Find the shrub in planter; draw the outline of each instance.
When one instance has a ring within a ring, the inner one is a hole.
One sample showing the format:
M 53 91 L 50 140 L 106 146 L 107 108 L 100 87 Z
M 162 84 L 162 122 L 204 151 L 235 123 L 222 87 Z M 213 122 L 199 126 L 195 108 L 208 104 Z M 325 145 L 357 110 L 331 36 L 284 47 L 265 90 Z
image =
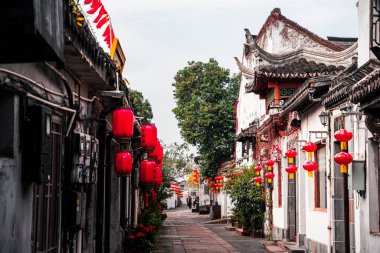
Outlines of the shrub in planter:
M 256 186 L 252 179 L 255 177 L 255 172 L 251 169 L 242 169 L 243 173 L 238 175 L 236 180 L 234 184 L 226 186 L 227 192 L 231 198 L 233 205 L 234 203 L 233 217 L 240 217 L 243 227 L 247 232 L 251 232 L 253 230 L 259 230 L 263 228 L 265 206 L 264 202 L 265 198 L 264 186 Z

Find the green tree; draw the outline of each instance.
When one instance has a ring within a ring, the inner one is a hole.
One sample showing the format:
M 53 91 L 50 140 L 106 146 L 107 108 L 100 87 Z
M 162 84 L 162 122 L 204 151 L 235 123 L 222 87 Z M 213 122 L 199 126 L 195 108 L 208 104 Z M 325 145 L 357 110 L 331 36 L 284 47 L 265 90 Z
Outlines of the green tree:
M 153 114 L 152 109 L 150 102 L 146 99 L 144 97 L 141 92 L 134 90 L 130 89 L 130 97 L 133 104 L 136 109 L 136 116 L 141 117 L 142 117 L 141 122 L 142 124 L 146 124 L 150 123 L 153 118 Z
M 182 144 L 174 143 L 169 145 L 164 145 L 165 152 L 164 157 L 163 163 L 163 167 L 169 169 L 169 173 L 172 178 L 176 178 L 181 177 L 192 172 L 193 168 L 193 161 L 194 155 L 189 153 L 189 146 L 185 143 Z
M 174 90 L 174 97 L 177 104 L 173 111 L 179 123 L 181 134 L 187 142 L 197 147 L 201 158 L 200 165 L 203 176 L 214 176 L 220 164 L 230 159 L 233 149 L 235 131 L 234 106 L 237 97 L 239 81 L 239 76 L 235 75 L 231 76 L 229 70 L 219 66 L 217 60 L 211 59 L 207 63 L 191 61 L 186 67 L 178 71 L 175 77 Z

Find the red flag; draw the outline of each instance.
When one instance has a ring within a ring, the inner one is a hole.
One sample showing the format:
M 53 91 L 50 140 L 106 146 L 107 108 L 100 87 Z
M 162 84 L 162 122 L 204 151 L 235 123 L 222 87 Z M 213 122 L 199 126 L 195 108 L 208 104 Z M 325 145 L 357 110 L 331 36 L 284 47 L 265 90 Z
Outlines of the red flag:
M 101 6 L 100 10 L 97 17 L 95 18 L 93 22 L 96 23 L 100 22 L 99 21 L 103 16 L 104 15 L 108 14 L 106 10 L 105 11 L 104 6 Z
M 96 26 L 99 30 L 105 23 L 109 21 L 109 19 L 108 15 L 104 17 L 98 22 L 98 24 Z
M 101 2 L 99 1 L 101 0 L 94 0 L 92 3 L 91 8 L 92 9 L 86 12 L 89 14 L 94 14 L 99 8 L 103 6 Z
M 93 0 L 85 0 L 84 3 L 84 4 L 88 4 L 92 3 Z
M 110 23 L 105 30 L 103 34 L 103 37 L 107 37 L 108 36 L 109 38 L 110 34 L 110 26 L 111 28 Z

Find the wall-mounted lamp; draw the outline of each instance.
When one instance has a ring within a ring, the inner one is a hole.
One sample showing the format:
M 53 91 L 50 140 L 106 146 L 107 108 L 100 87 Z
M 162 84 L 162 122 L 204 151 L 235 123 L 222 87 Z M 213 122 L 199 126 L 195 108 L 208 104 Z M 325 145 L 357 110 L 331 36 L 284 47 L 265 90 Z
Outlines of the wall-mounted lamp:
M 327 126 L 329 118 L 329 114 L 327 112 L 323 111 L 319 114 L 319 118 L 321 123 L 325 128 Z

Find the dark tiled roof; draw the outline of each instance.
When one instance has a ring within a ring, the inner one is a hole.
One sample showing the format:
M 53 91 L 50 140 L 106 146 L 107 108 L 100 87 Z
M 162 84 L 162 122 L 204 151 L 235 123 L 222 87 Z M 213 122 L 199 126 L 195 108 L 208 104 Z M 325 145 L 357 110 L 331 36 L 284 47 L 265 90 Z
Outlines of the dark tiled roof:
M 323 77 L 318 77 L 309 79 L 303 83 L 298 91 L 289 99 L 286 102 L 283 106 L 279 116 L 283 116 L 292 111 L 297 111 L 301 113 L 305 112 L 309 108 L 317 102 L 309 97 L 309 92 L 310 88 L 315 89 L 313 95 L 313 99 L 318 99 L 327 92 L 329 87 L 331 83 L 332 76 L 325 76 Z
M 256 69 L 256 73 L 264 75 L 267 77 L 282 78 L 307 78 L 319 76 L 324 75 L 329 75 L 336 74 L 340 72 L 346 68 L 344 66 L 340 66 L 328 65 L 321 63 L 318 64 L 314 61 L 308 61 L 304 58 L 302 58 L 292 62 L 287 62 L 283 65 L 277 66 L 279 65 L 271 65 L 261 66 Z
M 358 39 L 356 38 L 350 38 L 336 37 L 328 36 L 327 39 L 331 42 L 335 44 L 344 48 L 347 48 L 351 46 L 356 43 Z
M 246 129 L 242 130 L 240 134 L 237 135 L 235 139 L 239 142 L 243 141 L 247 139 L 251 139 L 255 137 L 257 130 L 257 124 L 253 124 Z
M 375 97 L 378 97 L 380 93 L 380 66 L 377 67 L 379 68 L 372 69 L 372 71 L 359 81 L 352 86 L 349 97 L 351 102 L 355 103 L 359 103 L 360 102 L 363 108 L 368 104 L 371 102 L 369 101 Z M 360 69 L 363 67 L 359 68 Z
M 351 73 L 346 73 L 347 75 L 338 76 L 333 82 L 334 84 L 329 91 L 323 98 L 323 104 L 326 108 L 330 108 L 334 106 L 339 104 L 347 99 L 350 95 L 351 89 L 355 85 L 359 83 L 369 75 L 371 74 L 380 67 L 380 62 L 376 60 L 372 59 L 365 64 L 361 67 L 353 71 L 353 65 Z M 356 91 L 361 92 L 359 86 Z

